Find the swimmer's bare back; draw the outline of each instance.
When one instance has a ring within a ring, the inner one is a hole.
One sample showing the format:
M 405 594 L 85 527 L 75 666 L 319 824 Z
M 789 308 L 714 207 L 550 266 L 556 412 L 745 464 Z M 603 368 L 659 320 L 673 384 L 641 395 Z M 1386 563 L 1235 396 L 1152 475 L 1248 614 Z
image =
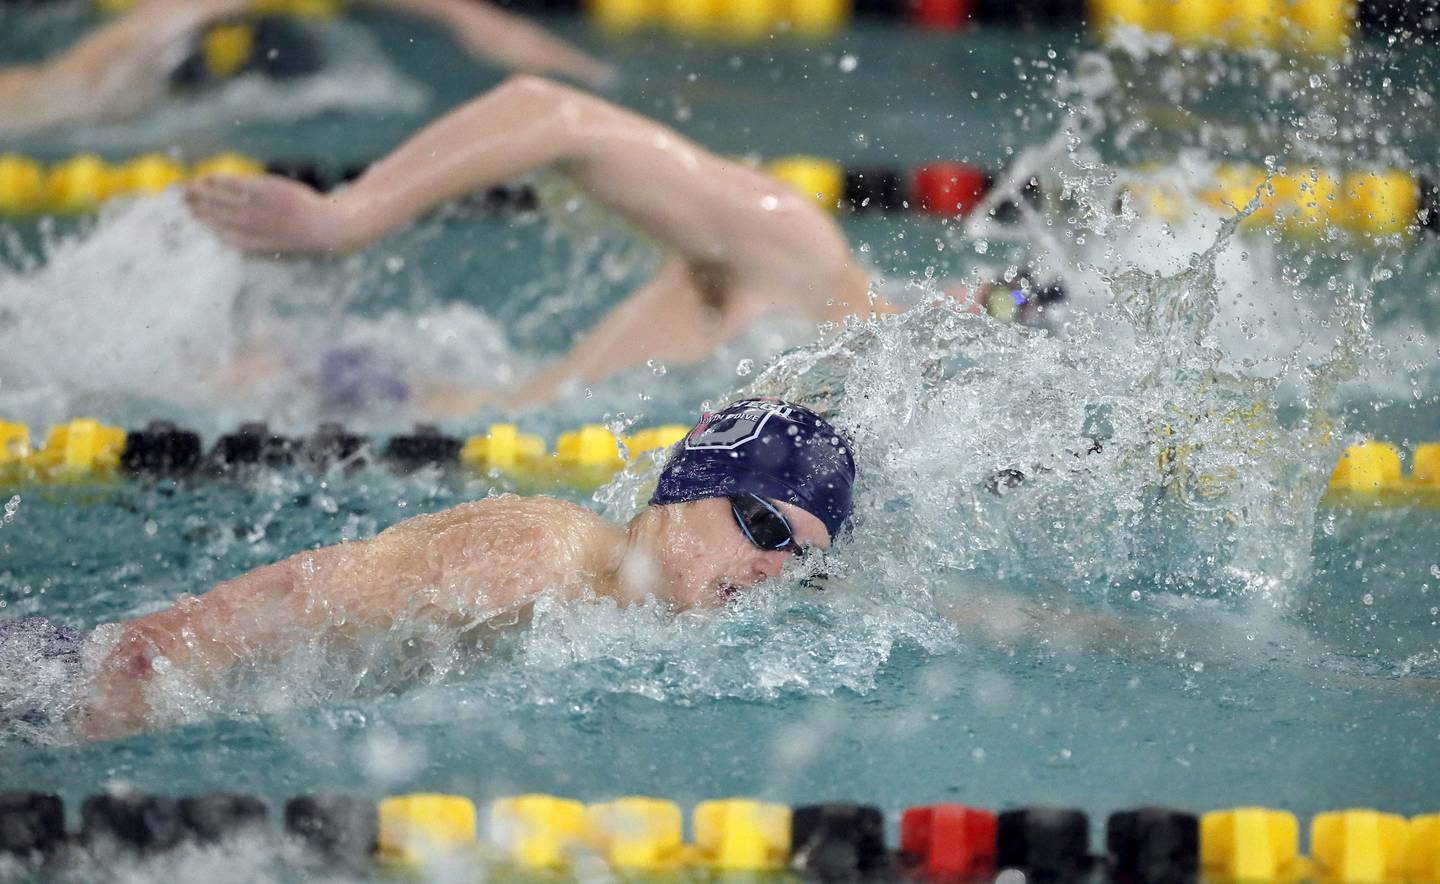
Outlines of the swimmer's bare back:
M 715 300 L 717 309 L 756 313 L 772 308 L 818 319 L 832 319 L 864 309 L 869 277 L 854 259 L 842 230 L 812 199 L 760 172 L 715 155 L 656 122 L 583 92 L 534 76 L 517 76 L 426 127 L 343 190 L 322 195 L 303 185 L 273 177 L 253 179 L 215 178 L 193 184 L 187 195 L 194 214 L 239 248 L 261 254 L 341 253 L 359 249 L 438 204 L 548 167 L 566 174 L 600 202 L 658 240 L 689 266 L 698 290 Z
M 108 642 L 109 651 L 91 675 L 91 700 L 76 725 L 90 738 L 112 738 L 145 728 L 149 711 L 145 685 L 155 677 L 161 657 L 167 670 L 200 687 L 212 683 L 234 667 L 274 659 L 293 648 L 316 643 L 340 645 L 362 642 L 403 622 L 426 623 L 460 631 L 526 605 L 546 591 L 572 596 L 587 590 L 606 594 L 626 530 L 574 504 L 549 498 L 508 495 L 476 501 L 402 522 L 369 539 L 307 551 L 220 584 L 201 596 L 183 597 L 164 611 L 97 630 L 95 641 Z

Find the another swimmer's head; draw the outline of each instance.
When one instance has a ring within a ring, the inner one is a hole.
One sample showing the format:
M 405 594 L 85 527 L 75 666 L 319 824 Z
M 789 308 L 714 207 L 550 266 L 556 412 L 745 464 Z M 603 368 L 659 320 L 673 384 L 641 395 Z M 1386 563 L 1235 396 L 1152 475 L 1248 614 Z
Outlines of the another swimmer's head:
M 683 608 L 721 604 L 739 592 L 778 575 L 788 560 L 811 549 L 828 549 L 850 519 L 855 468 L 851 444 L 840 432 L 810 409 L 775 399 L 747 399 L 703 417 L 671 455 L 645 514 L 639 519 L 654 536 L 647 545 L 654 557 L 651 583 L 657 593 Z
M 941 279 L 937 285 L 943 300 L 948 300 L 960 311 L 975 314 L 986 314 L 1002 323 L 1013 323 L 1058 331 L 1063 324 L 1067 297 L 1065 290 L 1059 282 L 1043 282 L 1027 270 L 1021 270 L 1008 280 L 1000 278 L 977 285 L 958 279 Z M 883 312 L 902 312 L 905 304 L 913 302 L 914 298 L 904 283 L 897 281 L 881 285 L 881 294 L 890 309 Z
M 1059 282 L 1041 283 L 1027 271 L 1022 271 L 1010 281 L 998 280 L 981 287 L 971 298 L 976 307 L 975 312 L 983 311 L 1000 322 L 1010 322 L 1036 327 L 1059 328 L 1062 307 L 1067 295 Z

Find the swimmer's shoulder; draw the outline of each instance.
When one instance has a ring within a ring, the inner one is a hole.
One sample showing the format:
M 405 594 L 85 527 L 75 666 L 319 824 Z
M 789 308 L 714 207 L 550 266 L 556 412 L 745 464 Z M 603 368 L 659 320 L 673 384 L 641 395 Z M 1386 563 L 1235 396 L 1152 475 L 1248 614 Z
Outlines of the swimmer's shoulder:
M 506 558 L 539 556 L 566 559 L 579 554 L 618 528 L 595 513 L 574 503 L 549 497 L 503 494 L 464 503 L 438 513 L 412 519 L 398 526 L 407 533 L 420 532 L 433 542 L 443 538 L 476 551 L 487 549 Z
M 623 551 L 626 529 L 579 505 L 554 498 L 501 495 L 459 505 L 435 516 L 422 542 L 427 548 L 426 560 L 454 573 L 482 573 L 489 600 L 493 602 L 509 588 L 526 597 L 533 589 L 590 586 L 594 576 Z
M 546 522 L 563 523 L 604 523 L 603 518 L 586 508 L 565 500 L 543 496 L 528 496 L 506 493 L 463 503 L 436 515 L 462 521 L 486 521 L 499 517 L 513 518 L 540 523 Z

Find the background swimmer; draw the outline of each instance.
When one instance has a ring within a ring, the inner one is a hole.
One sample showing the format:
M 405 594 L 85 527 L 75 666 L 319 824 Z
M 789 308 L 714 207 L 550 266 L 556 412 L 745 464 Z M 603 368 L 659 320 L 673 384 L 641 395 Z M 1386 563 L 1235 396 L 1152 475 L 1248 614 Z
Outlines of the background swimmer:
M 250 0 L 147 0 L 114 21 L 104 25 L 49 62 L 0 68 L 0 135 L 18 136 L 73 122 L 130 118 L 163 101 L 174 89 L 198 86 L 215 73 L 208 70 L 201 46 L 207 28 L 235 20 L 249 20 Z M 416 14 L 445 26 L 460 44 L 477 58 L 511 70 L 567 76 L 597 88 L 614 81 L 615 70 L 524 19 L 480 0 L 371 0 L 381 7 Z M 314 44 L 307 45 L 303 24 L 267 15 L 255 36 L 254 64 L 240 65 L 231 74 L 251 70 L 284 76 L 311 72 L 319 63 Z
M 162 672 L 203 689 L 237 667 L 279 657 L 295 645 L 362 643 L 399 625 L 420 625 L 455 638 L 504 614 L 520 612 L 545 592 L 569 599 L 592 593 L 626 604 L 652 596 L 679 609 L 720 605 L 736 594 L 778 575 L 797 552 L 828 548 L 850 518 L 855 467 L 849 441 L 811 410 L 772 398 L 740 401 L 700 421 L 667 463 L 649 505 L 627 525 L 615 524 L 582 507 L 552 498 L 501 495 L 399 523 L 371 539 L 304 552 L 218 585 L 202 596 L 183 598 L 164 611 L 99 629 L 90 640 L 39 619 L 0 621 L 0 639 L 38 647 L 37 664 L 77 673 L 84 657 L 90 689 L 79 726 L 91 737 L 116 737 L 145 728 L 150 708 L 145 689 Z
M 552 398 L 565 383 L 591 384 L 652 359 L 675 364 L 696 364 L 766 314 L 785 313 L 824 323 L 867 312 L 898 312 L 899 308 L 869 292 L 870 272 L 854 258 L 841 227 L 807 195 L 796 192 L 762 172 L 716 156 L 664 126 L 611 103 L 545 79 L 519 75 L 427 127 L 376 164 L 350 188 L 325 194 L 278 176 L 249 179 L 213 177 L 194 184 L 186 194 L 195 215 L 235 246 L 259 254 L 332 254 L 360 249 L 439 203 L 542 169 L 552 168 L 575 180 L 588 194 L 663 244 L 670 254 L 655 276 L 603 317 L 557 366 L 511 393 L 513 403 L 536 404 Z M 496 391 L 453 388 L 430 398 L 439 411 L 466 412 L 498 398 Z
M 520 75 L 437 121 L 374 165 L 348 189 L 324 194 L 284 178 L 208 178 L 192 185 L 186 195 L 195 215 L 236 247 L 259 254 L 333 254 L 360 249 L 439 203 L 548 167 L 568 176 L 598 201 L 657 240 L 669 254 L 653 278 L 609 311 L 556 366 L 512 390 L 500 391 L 418 379 L 423 411 L 434 417 L 467 413 L 494 402 L 522 408 L 547 403 L 570 384 L 595 384 L 620 371 L 650 362 L 684 365 L 702 362 L 765 315 L 782 314 L 822 323 L 857 315 L 897 313 L 902 309 L 871 289 L 871 272 L 854 257 L 841 226 L 810 196 L 795 191 L 763 172 L 717 156 L 661 124 L 603 100 L 543 79 Z M 973 293 L 954 287 L 946 295 L 983 310 L 986 289 Z M 1022 310 L 1023 301 L 1010 303 L 1004 316 L 1037 319 L 1040 299 Z

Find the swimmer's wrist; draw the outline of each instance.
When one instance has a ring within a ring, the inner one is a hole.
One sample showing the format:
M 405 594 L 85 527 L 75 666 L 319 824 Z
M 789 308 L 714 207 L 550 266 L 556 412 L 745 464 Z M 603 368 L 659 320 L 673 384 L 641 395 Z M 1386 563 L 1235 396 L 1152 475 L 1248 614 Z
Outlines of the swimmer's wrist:
M 327 210 L 316 219 L 315 235 L 326 252 L 349 253 L 360 250 L 379 237 L 381 231 L 372 230 L 374 213 L 365 206 L 363 201 L 351 194 L 342 192 L 323 196 Z

